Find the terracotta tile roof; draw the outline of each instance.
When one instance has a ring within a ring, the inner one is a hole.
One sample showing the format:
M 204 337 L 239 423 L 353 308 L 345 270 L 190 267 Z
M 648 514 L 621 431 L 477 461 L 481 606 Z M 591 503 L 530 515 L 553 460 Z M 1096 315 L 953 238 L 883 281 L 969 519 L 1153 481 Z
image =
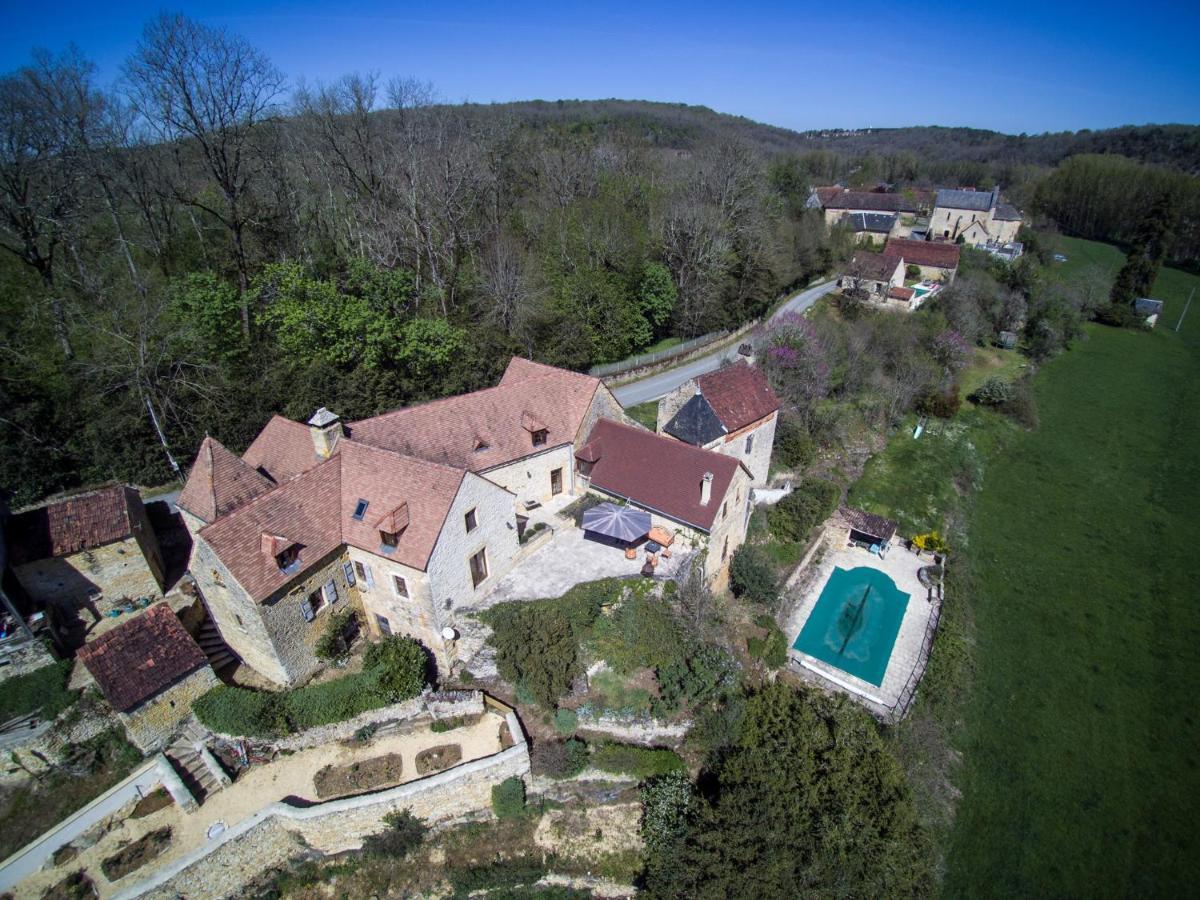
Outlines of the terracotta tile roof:
M 282 483 L 310 470 L 322 461 L 315 451 L 308 426 L 275 414 L 247 449 L 242 458 L 251 468 L 263 471 L 276 483 Z
M 383 555 L 402 564 L 424 570 L 464 477 L 468 477 L 464 471 L 360 444 L 350 440 L 342 440 L 340 447 L 341 483 L 340 522 L 343 542 L 373 553 L 381 553 L 380 531 L 401 531 L 396 548 Z M 362 520 L 353 519 L 358 500 L 366 500 L 368 505 Z
M 205 654 L 183 627 L 169 605 L 159 602 L 142 613 L 114 628 L 80 649 L 76 655 L 92 675 L 109 703 L 119 711 L 128 711 L 160 693 L 187 675 L 208 664 Z
M 771 414 L 780 408 L 780 401 L 770 386 L 763 371 L 742 361 L 698 377 L 697 382 L 702 394 L 727 430 L 733 432 Z
M 183 490 L 178 497 L 177 505 L 208 523 L 272 488 L 272 482 L 223 446 L 219 441 L 206 436 L 202 443 Z
M 822 186 L 814 188 L 815 193 L 822 206 L 827 206 L 830 200 L 842 192 L 844 188 L 836 186 Z
M 894 274 L 900 259 L 889 252 L 881 253 L 860 250 L 855 253 L 847 271 L 861 278 L 883 281 L 891 279 Z
M 916 198 L 903 193 L 885 193 L 854 191 L 845 191 L 830 198 L 825 205 L 828 209 L 847 209 L 889 213 L 918 211 L 918 202 Z
M 282 539 L 284 546 L 295 544 L 300 547 L 300 572 L 305 570 L 341 545 L 341 465 L 338 456 L 334 457 L 318 465 L 302 477 L 295 478 L 252 500 L 202 529 L 199 534 L 213 549 L 244 589 L 256 600 L 265 599 L 292 580 L 298 572 L 283 573 L 272 556 L 263 549 L 263 533 Z
M 69 555 L 127 538 L 133 533 L 130 515 L 130 504 L 142 504 L 136 491 L 124 486 L 118 485 L 54 501 L 10 517 L 5 525 L 5 534 L 12 566 L 43 559 Z
M 545 449 L 575 441 L 600 382 L 595 378 L 514 358 L 498 386 L 406 408 L 350 424 L 349 433 L 353 441 L 477 473 L 503 465 Z M 545 445 L 533 446 L 530 428 L 542 425 L 548 433 Z
M 880 539 L 885 542 L 890 541 L 898 527 L 897 523 L 884 517 L 857 508 L 841 507 L 840 512 L 841 516 L 850 528 Z
M 960 254 L 958 246 L 954 244 L 929 242 L 909 239 L 891 238 L 886 242 L 885 255 L 902 257 L 905 263 L 926 266 L 954 269 L 958 266 Z
M 913 289 L 905 287 L 894 286 L 889 289 L 888 295 L 890 298 L 908 301 L 912 299 L 915 293 Z
M 701 449 L 643 429 L 600 418 L 590 433 L 587 446 L 598 456 L 591 473 L 591 486 L 599 490 L 629 499 L 637 505 L 706 531 L 710 530 L 740 463 L 732 457 Z M 706 505 L 700 504 L 703 475 L 713 473 L 710 502 Z

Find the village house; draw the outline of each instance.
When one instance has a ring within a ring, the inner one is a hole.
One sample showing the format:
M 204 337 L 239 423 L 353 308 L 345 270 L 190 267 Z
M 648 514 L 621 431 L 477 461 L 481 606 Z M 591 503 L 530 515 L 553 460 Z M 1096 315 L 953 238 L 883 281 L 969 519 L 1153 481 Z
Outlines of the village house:
M 902 237 L 909 236 L 923 214 L 928 213 L 931 199 L 928 192 L 913 190 L 899 192 L 883 191 L 854 191 L 842 188 L 819 187 L 812 191 L 806 205 L 810 208 L 820 208 L 823 212 L 825 223 L 830 226 L 842 224 L 852 228 L 860 241 L 874 240 L 870 237 L 889 219 L 887 235 Z
M 185 629 L 167 603 L 160 602 L 105 633 L 79 650 L 77 656 L 117 714 L 132 742 L 145 754 L 161 749 L 182 721 L 190 715 L 192 703 L 218 683 L 205 654 Z
M 865 291 L 869 299 L 878 302 L 885 302 L 892 289 L 903 286 L 906 261 L 901 257 L 886 252 L 857 251 L 837 283 L 842 291 L 858 290 Z
M 978 191 L 971 189 L 942 189 L 937 191 L 929 226 L 929 237 L 936 241 L 960 242 L 972 246 L 991 244 L 1004 245 L 1015 241 L 1021 224 L 1021 215 L 1014 207 L 1002 201 L 998 185 L 993 191 Z
M 947 243 L 892 238 L 886 243 L 883 255 L 902 260 L 906 272 L 908 266 L 917 266 L 920 278 L 949 284 L 955 279 L 960 258 L 959 246 Z
M 598 379 L 514 358 L 498 386 L 346 424 L 323 408 L 305 424 L 274 416 L 240 459 L 209 437 L 203 444 L 178 504 L 194 537 L 191 571 L 224 642 L 247 664 L 277 684 L 291 685 L 315 673 L 321 665 L 313 652 L 332 612 L 352 606 L 361 609 L 371 634 L 407 634 L 423 642 L 443 668 L 451 665 L 456 611 L 487 593 L 513 567 L 524 512 L 560 494 L 579 494 L 573 458 L 597 420 L 624 417 L 618 402 Z
M 139 494 L 131 488 L 117 485 L 57 500 L 11 516 L 5 525 L 9 564 L 20 586 L 35 607 L 45 607 L 47 622 L 58 641 L 68 650 L 82 645 L 88 632 L 110 611 L 133 600 L 162 596 L 165 570 L 162 553 Z
M 580 480 L 586 482 L 592 492 L 627 502 L 650 513 L 652 526 L 683 538 L 694 547 L 706 549 L 704 576 L 712 581 L 724 575 L 731 555 L 744 542 L 751 509 L 750 498 L 752 478 L 749 468 L 734 455 L 713 452 L 641 428 L 608 419 L 600 419 L 592 429 L 584 446 L 577 453 Z
M 690 444 L 733 457 L 745 465 L 756 487 L 767 484 L 780 403 L 761 369 L 746 362 L 739 362 L 687 381 L 658 402 L 657 432 Z

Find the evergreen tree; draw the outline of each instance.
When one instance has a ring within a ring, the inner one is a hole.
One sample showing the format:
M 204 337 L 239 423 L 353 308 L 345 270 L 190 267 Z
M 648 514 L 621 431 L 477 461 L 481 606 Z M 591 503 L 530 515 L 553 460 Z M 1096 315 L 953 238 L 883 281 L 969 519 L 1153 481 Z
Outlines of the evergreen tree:
M 1163 190 L 1139 222 L 1127 260 L 1115 279 L 1110 297 L 1112 303 L 1128 304 L 1140 297 L 1148 296 L 1172 244 L 1178 212 L 1177 205 L 1172 194 Z

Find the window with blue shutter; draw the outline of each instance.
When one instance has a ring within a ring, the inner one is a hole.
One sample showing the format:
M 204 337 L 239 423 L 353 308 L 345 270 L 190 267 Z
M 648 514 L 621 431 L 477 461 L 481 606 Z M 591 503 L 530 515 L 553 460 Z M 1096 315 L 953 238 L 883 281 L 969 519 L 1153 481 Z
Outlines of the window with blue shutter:
M 331 605 L 337 601 L 338 597 L 336 584 L 332 579 L 323 586 L 324 598 L 325 602 Z
M 352 586 L 356 585 L 356 578 L 353 563 L 347 562 L 342 564 L 342 567 L 348 584 Z
M 300 600 L 300 608 L 305 621 L 312 622 L 315 617 L 315 612 L 310 598 L 305 597 Z

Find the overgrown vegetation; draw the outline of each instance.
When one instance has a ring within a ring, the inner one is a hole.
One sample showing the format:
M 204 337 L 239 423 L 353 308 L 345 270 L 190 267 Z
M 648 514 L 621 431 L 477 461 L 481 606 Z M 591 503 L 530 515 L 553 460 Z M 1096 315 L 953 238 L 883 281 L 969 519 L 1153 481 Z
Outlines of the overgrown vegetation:
M 285 735 L 309 728 L 344 721 L 369 710 L 416 696 L 425 687 L 428 662 L 427 651 L 411 638 L 392 636 L 371 645 L 364 656 L 363 671 L 325 682 L 278 693 L 254 690 L 220 684 L 197 700 L 192 706 L 197 718 L 214 731 L 231 735 L 268 737 Z
M 5 680 L 0 691 L 0 723 L 38 711 L 43 719 L 51 720 L 72 705 L 79 697 L 79 692 L 68 690 L 67 686 L 73 666 L 73 660 L 60 660 L 30 672 Z
M 492 803 L 493 811 L 500 820 L 520 817 L 526 813 L 526 799 L 524 782 L 518 777 L 510 777 L 492 788 Z
M 613 743 L 605 743 L 593 751 L 590 764 L 599 769 L 612 773 L 629 775 L 641 780 L 651 778 L 684 769 L 684 763 L 677 753 L 668 749 L 650 748 L 627 744 Z

